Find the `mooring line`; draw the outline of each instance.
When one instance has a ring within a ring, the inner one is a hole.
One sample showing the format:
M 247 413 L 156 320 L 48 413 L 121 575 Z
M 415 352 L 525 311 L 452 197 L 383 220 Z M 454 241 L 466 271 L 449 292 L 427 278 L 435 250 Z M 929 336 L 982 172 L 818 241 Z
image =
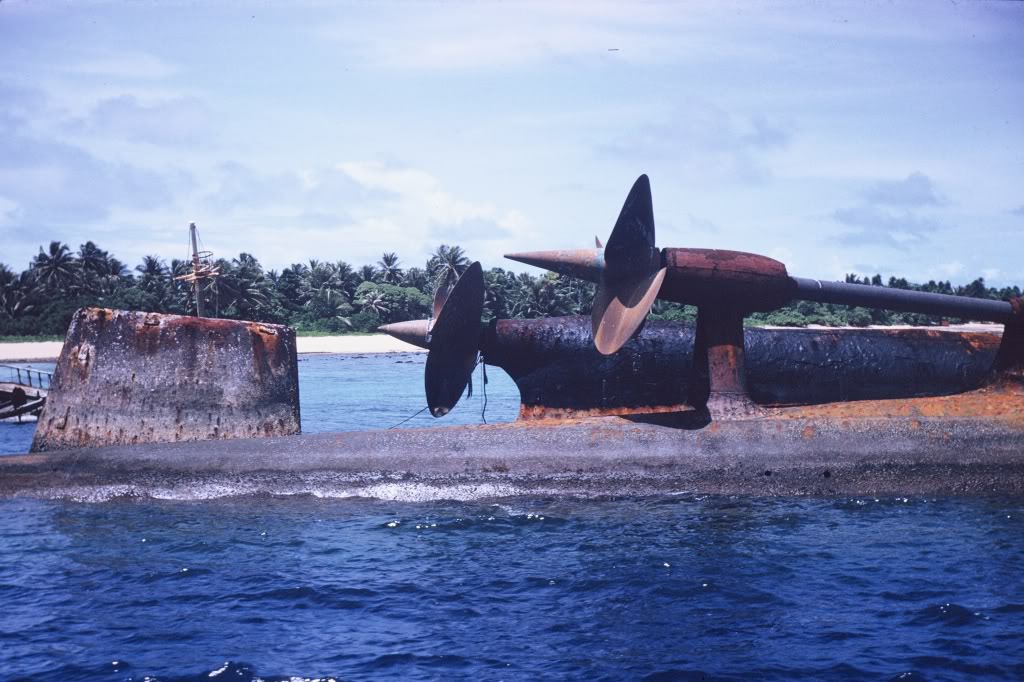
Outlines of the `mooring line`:
M 429 406 L 425 406 L 414 414 L 399 423 L 389 427 L 389 430 L 396 428 L 416 417 L 424 411 L 428 409 Z
M 488 381 L 486 371 L 486 363 L 481 359 L 480 363 L 482 370 L 482 382 L 483 404 L 481 413 L 481 417 L 484 424 L 487 424 L 486 415 L 485 415 L 487 407 L 487 385 Z

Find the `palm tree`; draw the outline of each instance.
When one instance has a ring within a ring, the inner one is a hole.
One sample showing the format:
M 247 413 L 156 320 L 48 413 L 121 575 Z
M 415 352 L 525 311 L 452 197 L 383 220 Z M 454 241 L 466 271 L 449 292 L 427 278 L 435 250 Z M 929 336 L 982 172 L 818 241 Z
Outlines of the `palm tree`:
M 157 289 L 163 288 L 166 284 L 168 276 L 168 272 L 167 267 L 159 257 L 154 255 L 148 255 L 143 258 L 142 263 L 134 269 L 141 275 L 138 282 L 138 286 L 143 290 L 151 293 L 155 293 Z
M 385 252 L 377 265 L 379 269 L 381 281 L 387 284 L 398 284 L 402 281 L 403 271 L 399 266 L 399 260 L 395 252 Z
M 404 287 L 414 288 L 427 293 L 430 288 L 430 278 L 428 274 L 423 268 L 413 267 L 405 271 L 405 272 L 400 284 Z
M 528 318 L 561 316 L 567 314 L 571 308 L 571 302 L 566 299 L 564 292 L 558 287 L 556 278 L 547 276 L 534 279 L 526 274 L 529 279 L 523 282 L 518 296 L 513 308 L 513 312 L 516 316 Z
M 311 259 L 308 270 L 302 284 L 301 293 L 307 302 L 314 298 L 321 298 L 328 302 L 337 297 L 347 298 L 347 295 L 338 276 L 337 266 Z
M 88 241 L 80 246 L 78 253 L 77 285 L 79 289 L 86 293 L 97 294 L 104 294 L 106 286 L 105 275 L 109 254 L 97 246 L 92 241 Z
M 308 273 L 308 267 L 300 263 L 294 263 L 283 270 L 278 280 L 274 282 L 275 289 L 283 300 L 285 306 L 291 309 L 296 309 L 304 304 L 307 299 L 303 293 L 303 286 Z
M 36 274 L 37 279 L 49 293 L 66 293 L 75 282 L 77 264 L 68 246 L 58 241 L 51 241 L 47 253 L 40 247 L 39 252 L 33 260 L 31 267 Z
M 378 280 L 379 274 L 376 268 L 371 265 L 363 265 L 358 272 L 359 283 L 368 281 L 371 282 L 377 282 Z
M 137 288 L 151 295 L 150 305 L 155 306 L 157 310 L 163 311 L 167 301 L 170 282 L 168 269 L 164 262 L 158 256 L 148 255 L 143 258 L 142 263 L 134 269 L 140 274 L 137 284 Z
M 461 275 L 468 267 L 470 262 L 463 249 L 458 246 L 452 246 L 441 244 L 428 260 L 427 267 L 438 288 L 443 287 L 452 287 Z
M 374 288 L 366 291 L 360 299 L 359 304 L 366 310 L 370 310 L 377 314 L 382 320 L 389 311 L 386 296 L 378 289 Z
M 345 261 L 339 260 L 334 264 L 335 275 L 338 285 L 345 293 L 349 302 L 354 298 L 356 290 L 361 281 L 357 272 Z
M 262 267 L 256 258 L 247 253 L 242 253 L 236 258 L 229 261 L 220 259 L 217 264 L 220 274 L 214 281 L 216 292 L 218 310 L 229 317 L 239 317 L 252 320 L 262 320 L 270 315 L 270 302 L 273 295 L 273 291 L 263 272 Z
M 31 311 L 34 307 L 30 302 L 30 297 L 32 293 L 33 283 L 30 271 L 23 272 L 20 276 L 10 269 L 6 264 L 0 263 L 0 319 L 13 320 Z

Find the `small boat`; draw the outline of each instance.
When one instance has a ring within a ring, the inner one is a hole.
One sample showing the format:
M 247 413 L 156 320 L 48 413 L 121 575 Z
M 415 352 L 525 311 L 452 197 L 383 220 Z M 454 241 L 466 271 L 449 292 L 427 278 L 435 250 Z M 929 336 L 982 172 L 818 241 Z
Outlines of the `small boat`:
M 19 423 L 37 420 L 45 404 L 52 373 L 36 369 L 9 365 L 0 365 L 0 372 L 6 374 L 0 382 L 0 421 L 15 422 Z

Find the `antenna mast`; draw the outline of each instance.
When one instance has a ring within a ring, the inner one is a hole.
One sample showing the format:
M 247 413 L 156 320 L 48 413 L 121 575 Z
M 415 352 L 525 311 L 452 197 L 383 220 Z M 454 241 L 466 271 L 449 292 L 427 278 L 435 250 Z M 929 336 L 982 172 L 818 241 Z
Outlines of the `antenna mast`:
M 196 302 L 197 317 L 206 317 L 205 304 L 203 296 L 204 282 L 212 280 L 219 274 L 219 270 L 211 264 L 212 253 L 208 251 L 200 251 L 198 247 L 197 228 L 194 222 L 189 225 L 192 257 L 192 271 L 185 275 L 175 277 L 175 279 L 193 283 Z

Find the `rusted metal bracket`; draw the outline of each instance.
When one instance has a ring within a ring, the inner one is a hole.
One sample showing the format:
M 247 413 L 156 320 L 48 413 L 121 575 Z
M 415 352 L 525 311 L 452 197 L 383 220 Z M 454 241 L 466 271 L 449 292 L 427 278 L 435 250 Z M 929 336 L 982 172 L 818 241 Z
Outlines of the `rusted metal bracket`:
M 1003 335 L 994 365 L 994 369 L 998 378 L 1011 377 L 1024 380 L 1024 298 L 1015 298 L 1010 301 L 1013 311 L 1011 318 L 1005 323 Z
M 746 380 L 743 324 L 744 312 L 736 307 L 704 305 L 698 308 L 697 328 L 695 338 L 689 400 L 693 408 L 705 408 L 712 420 L 758 416 L 764 411 L 750 399 Z

